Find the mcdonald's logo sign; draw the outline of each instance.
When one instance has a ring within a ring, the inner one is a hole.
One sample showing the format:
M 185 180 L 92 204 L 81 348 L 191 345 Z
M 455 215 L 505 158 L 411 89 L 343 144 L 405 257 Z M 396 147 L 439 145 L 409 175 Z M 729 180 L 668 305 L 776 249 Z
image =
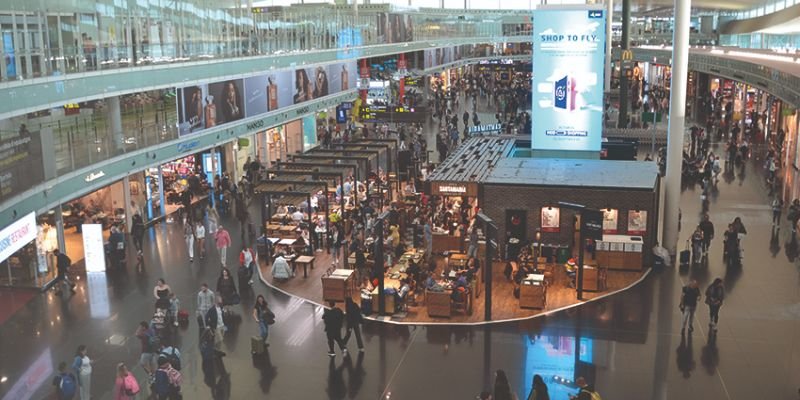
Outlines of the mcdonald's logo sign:
M 624 61 L 629 61 L 633 60 L 633 54 L 631 50 L 623 50 L 621 54 L 621 60 Z

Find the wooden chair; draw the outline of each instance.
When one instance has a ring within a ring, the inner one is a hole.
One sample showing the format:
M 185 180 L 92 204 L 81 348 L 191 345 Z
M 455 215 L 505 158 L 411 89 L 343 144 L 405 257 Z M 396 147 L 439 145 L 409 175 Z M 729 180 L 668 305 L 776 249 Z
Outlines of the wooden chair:
M 459 299 L 451 299 L 451 305 L 453 312 L 460 312 L 466 315 L 468 314 L 467 307 L 467 303 L 469 294 L 466 291 L 462 293 L 459 293 L 459 296 L 455 296 Z

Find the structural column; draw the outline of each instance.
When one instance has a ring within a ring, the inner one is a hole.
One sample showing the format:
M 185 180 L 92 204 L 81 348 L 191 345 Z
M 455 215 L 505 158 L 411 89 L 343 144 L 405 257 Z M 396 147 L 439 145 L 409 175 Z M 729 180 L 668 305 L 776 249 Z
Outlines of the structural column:
M 629 98 L 628 81 L 622 61 L 622 57 L 621 55 L 620 64 L 620 75 L 619 112 L 618 127 L 623 128 L 627 127 L 628 109 Z M 630 0 L 622 0 L 622 34 L 620 46 L 622 50 L 619 54 L 623 55 L 624 50 L 629 50 L 630 46 Z
M 109 122 L 109 127 L 113 145 L 114 153 L 116 154 L 124 151 L 124 135 L 122 125 L 120 102 L 118 95 L 106 99 L 107 107 L 107 118 Z
M 611 75 L 612 71 L 611 67 L 612 61 L 612 33 L 613 11 L 613 0 L 606 0 L 606 59 L 604 75 L 605 75 L 604 86 L 604 92 L 610 93 L 611 89 Z
M 678 229 L 679 207 L 681 188 L 681 170 L 683 143 L 685 130 L 686 92 L 688 68 L 689 29 L 691 4 L 690 0 L 675 0 L 675 10 L 673 40 L 672 71 L 672 77 L 670 91 L 670 103 L 668 133 L 668 145 L 663 226 L 664 227 L 662 244 L 672 255 L 676 254 L 678 239 Z

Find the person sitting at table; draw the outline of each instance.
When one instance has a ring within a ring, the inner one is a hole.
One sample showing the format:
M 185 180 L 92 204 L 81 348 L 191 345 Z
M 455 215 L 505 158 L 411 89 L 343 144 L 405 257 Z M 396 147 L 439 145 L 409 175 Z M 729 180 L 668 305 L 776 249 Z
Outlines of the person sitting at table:
M 405 195 L 410 197 L 415 195 L 416 193 L 416 189 L 413 181 L 408 181 L 405 186 L 404 189 L 404 193 Z
M 300 209 L 296 209 L 292 214 L 291 217 L 293 223 L 297 224 L 301 223 L 304 219 L 304 217 L 305 217 L 303 213 Z
M 396 292 L 396 311 L 400 311 L 403 303 L 405 303 L 407 297 L 409 292 L 411 292 L 412 288 L 411 283 L 408 278 L 403 278 L 400 282 L 400 288 Z
M 272 270 L 273 278 L 277 280 L 287 280 L 293 276 L 293 272 L 287 261 L 284 257 L 283 252 L 279 251 L 272 265 Z
M 474 277 L 479 271 L 479 263 L 475 257 L 470 257 L 467 262 L 466 267 L 466 274 L 467 280 L 472 280 Z
M 432 273 L 425 273 L 426 277 L 424 281 L 424 287 L 429 290 L 433 288 L 438 285 Z
M 362 293 L 367 293 L 367 294 L 371 293 L 374 289 L 374 287 L 368 276 L 364 276 L 362 279 L 362 282 L 360 286 L 360 291 L 361 289 Z

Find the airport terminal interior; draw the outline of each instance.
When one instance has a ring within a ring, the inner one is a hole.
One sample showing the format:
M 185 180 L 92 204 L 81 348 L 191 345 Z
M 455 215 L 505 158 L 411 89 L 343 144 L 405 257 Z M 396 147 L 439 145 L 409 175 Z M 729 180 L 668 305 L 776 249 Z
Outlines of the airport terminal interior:
M 800 399 L 800 108 L 800 2 L 796 0 L 463 0 L 149 0 L 6 0 L 0 8 L 0 293 L 0 399 L 110 400 L 345 399 L 623 400 Z

